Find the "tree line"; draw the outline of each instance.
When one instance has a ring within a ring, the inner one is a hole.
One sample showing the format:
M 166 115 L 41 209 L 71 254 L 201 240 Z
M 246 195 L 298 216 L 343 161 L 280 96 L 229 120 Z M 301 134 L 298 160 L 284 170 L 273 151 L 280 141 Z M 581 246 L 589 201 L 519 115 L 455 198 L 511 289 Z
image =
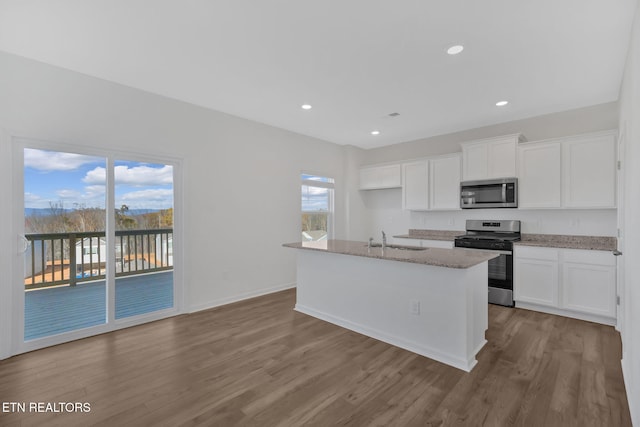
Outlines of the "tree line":
M 65 209 L 62 202 L 51 203 L 46 212 L 34 211 L 25 217 L 25 233 L 60 233 L 104 231 L 106 227 L 106 210 L 101 208 L 93 208 L 75 204 L 73 209 Z M 173 228 L 173 208 L 165 209 L 154 212 L 144 213 L 131 213 L 128 205 L 123 205 L 114 211 L 116 230 L 150 229 Z

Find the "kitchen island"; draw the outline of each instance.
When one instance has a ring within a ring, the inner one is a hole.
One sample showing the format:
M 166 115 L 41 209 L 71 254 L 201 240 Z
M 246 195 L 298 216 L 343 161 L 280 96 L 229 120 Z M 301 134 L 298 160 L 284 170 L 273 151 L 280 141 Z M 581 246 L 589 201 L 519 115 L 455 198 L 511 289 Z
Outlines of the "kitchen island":
M 495 254 L 476 250 L 428 248 L 394 248 L 368 247 L 368 243 L 340 240 L 291 243 L 283 246 L 298 249 L 297 258 L 297 298 L 295 310 L 416 353 L 469 372 L 477 364 L 475 357 L 486 342 L 485 333 L 488 326 L 487 277 L 487 261 L 494 258 Z

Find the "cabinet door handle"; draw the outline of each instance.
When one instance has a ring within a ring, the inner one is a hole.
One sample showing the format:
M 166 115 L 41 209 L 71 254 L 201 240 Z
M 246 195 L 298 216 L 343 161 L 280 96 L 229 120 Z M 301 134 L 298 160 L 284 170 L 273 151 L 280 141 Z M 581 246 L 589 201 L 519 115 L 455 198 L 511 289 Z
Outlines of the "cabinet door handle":
M 615 250 L 613 252 L 614 257 L 615 256 L 619 256 L 623 254 L 621 251 Z

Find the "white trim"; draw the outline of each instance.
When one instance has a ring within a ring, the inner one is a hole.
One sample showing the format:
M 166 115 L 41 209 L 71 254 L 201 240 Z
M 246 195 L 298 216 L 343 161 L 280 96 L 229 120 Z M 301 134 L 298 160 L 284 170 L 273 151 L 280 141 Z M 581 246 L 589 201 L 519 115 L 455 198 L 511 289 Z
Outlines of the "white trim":
M 557 142 L 576 141 L 580 141 L 586 138 L 594 138 L 613 135 L 616 138 L 618 134 L 618 129 L 609 129 L 607 130 L 590 132 L 578 134 L 567 136 L 550 138 L 541 140 L 527 141 L 520 142 L 519 145 L 524 146 L 531 144 L 550 143 Z
M 4 272 L 2 281 L 0 281 L 0 360 L 10 357 L 13 351 L 12 336 L 13 319 L 11 311 L 13 299 L 12 275 L 7 276 L 6 273 L 12 271 L 17 246 L 14 242 L 17 238 L 17 234 L 14 234 L 12 209 L 0 209 L 0 242 L 4 242 L 0 245 L 0 271 Z M 13 188 L 12 164 L 11 135 L 4 129 L 0 127 L 0 180 L 9 188 Z M 10 189 L 7 198 L 13 194 Z M 9 202 L 9 206 L 13 205 Z
M 11 311 L 12 322 L 11 333 L 11 339 L 12 345 L 11 354 L 14 355 L 28 350 L 23 349 L 24 335 L 24 292 L 17 292 L 17 283 L 23 283 L 24 279 L 23 275 L 24 263 L 22 254 L 18 252 L 17 246 L 12 247 L 12 272 L 10 281 L 10 285 L 13 291 L 12 296 L 13 305 Z M 13 137 L 11 143 L 13 164 L 12 197 L 11 201 L 13 206 L 12 217 L 12 225 L 14 240 L 20 236 L 24 236 L 24 193 L 22 190 L 24 187 L 24 177 L 23 173 L 24 157 L 24 145 Z
M 630 412 L 630 416 L 632 421 L 640 418 L 640 407 L 636 403 L 637 401 L 634 395 L 633 387 L 628 386 L 633 384 L 632 374 L 632 370 L 631 361 L 627 358 L 622 357 L 621 361 L 621 365 L 623 377 L 623 381 L 625 385 L 627 400 Z
M 106 222 L 105 226 L 106 246 L 106 266 L 116 266 L 115 252 L 114 248 L 116 243 L 115 236 L 116 225 L 115 224 L 115 216 L 112 214 L 115 210 L 115 174 L 114 170 L 115 164 L 113 157 L 108 156 L 105 160 L 106 174 L 105 189 L 106 187 L 105 202 Z M 105 280 L 106 282 L 106 319 L 107 325 L 113 325 L 115 320 L 115 268 L 107 268 Z
M 617 216 L 617 250 L 622 252 L 623 256 L 617 256 L 616 273 L 616 293 L 618 302 L 617 305 L 617 318 L 616 329 L 622 334 L 622 342 L 626 342 L 625 315 L 626 306 L 623 300 L 626 298 L 625 287 L 625 262 L 624 253 L 626 252 L 625 225 L 625 178 L 624 174 L 626 165 L 625 153 L 626 147 L 626 121 L 621 121 L 620 131 L 617 141 L 617 159 L 616 176 L 617 184 L 616 188 L 617 192 L 616 196 Z M 623 347 L 623 356 L 625 350 Z
M 189 308 L 189 312 L 193 313 L 214 308 L 233 303 L 249 299 L 286 290 L 296 288 L 296 282 L 291 283 L 287 283 L 267 288 L 260 289 L 255 291 L 247 292 L 224 298 L 218 299 L 204 303 L 193 305 Z
M 335 183 L 333 182 L 327 182 L 311 180 L 302 180 L 301 182 L 303 186 L 304 185 L 312 187 L 331 189 L 335 189 Z

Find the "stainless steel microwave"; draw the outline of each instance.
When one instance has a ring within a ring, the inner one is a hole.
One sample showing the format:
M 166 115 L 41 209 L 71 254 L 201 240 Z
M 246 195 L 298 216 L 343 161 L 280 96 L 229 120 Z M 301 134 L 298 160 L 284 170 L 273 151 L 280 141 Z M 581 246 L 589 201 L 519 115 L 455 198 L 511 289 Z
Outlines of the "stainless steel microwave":
M 460 205 L 462 209 L 483 208 L 516 208 L 518 199 L 517 182 L 517 178 L 503 178 L 499 179 L 464 181 L 460 183 Z

